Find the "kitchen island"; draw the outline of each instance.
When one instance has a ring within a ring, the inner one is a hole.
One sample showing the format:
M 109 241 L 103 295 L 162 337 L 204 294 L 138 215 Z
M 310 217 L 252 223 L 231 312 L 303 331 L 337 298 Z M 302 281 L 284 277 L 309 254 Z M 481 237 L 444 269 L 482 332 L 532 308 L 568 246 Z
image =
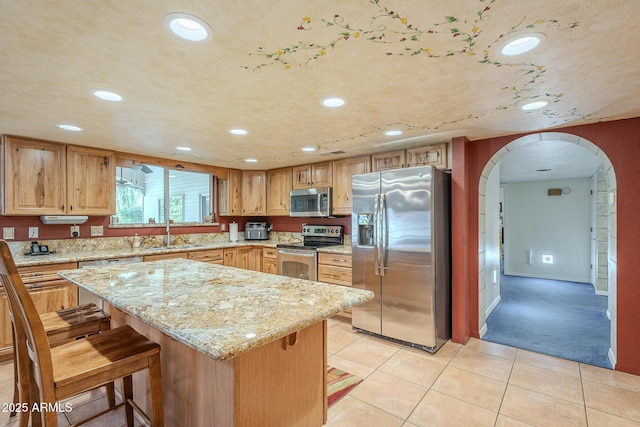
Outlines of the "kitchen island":
M 144 335 L 160 344 L 161 351 L 165 420 L 166 426 L 321 426 L 326 419 L 326 318 L 374 297 L 372 293 L 350 288 L 181 259 L 60 271 L 59 275 L 97 295 L 104 301 L 104 309 L 112 314 L 112 327 L 128 324 Z M 134 393 L 143 408 L 147 407 L 145 371 L 136 380 Z

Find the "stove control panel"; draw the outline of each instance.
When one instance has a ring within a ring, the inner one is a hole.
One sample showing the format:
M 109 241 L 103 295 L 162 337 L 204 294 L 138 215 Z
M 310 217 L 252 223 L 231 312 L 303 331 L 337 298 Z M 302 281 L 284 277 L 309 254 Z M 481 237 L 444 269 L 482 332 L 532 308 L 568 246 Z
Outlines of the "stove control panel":
M 344 231 L 344 227 L 341 225 L 317 225 L 303 224 L 302 229 L 302 235 L 305 237 L 313 236 L 314 237 L 335 237 L 342 238 Z

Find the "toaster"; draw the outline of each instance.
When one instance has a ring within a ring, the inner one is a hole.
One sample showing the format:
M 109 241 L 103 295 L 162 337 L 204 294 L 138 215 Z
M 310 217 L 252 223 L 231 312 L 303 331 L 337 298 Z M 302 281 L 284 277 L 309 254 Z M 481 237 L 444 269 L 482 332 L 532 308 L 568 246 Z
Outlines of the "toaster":
M 244 234 L 245 240 L 269 240 L 269 233 L 272 229 L 272 224 L 265 222 L 246 222 L 244 230 Z

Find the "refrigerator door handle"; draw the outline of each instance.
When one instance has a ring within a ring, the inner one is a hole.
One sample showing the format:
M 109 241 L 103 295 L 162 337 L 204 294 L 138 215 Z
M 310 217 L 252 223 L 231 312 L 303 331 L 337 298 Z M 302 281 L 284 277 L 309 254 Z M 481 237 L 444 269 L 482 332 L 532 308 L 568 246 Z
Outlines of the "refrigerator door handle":
M 376 262 L 375 269 L 375 275 L 378 276 L 380 271 L 380 251 L 379 238 L 380 234 L 379 225 L 378 220 L 379 222 L 379 206 L 380 196 L 376 195 L 374 198 L 374 242 L 375 264 Z
M 380 254 L 381 252 L 379 267 L 381 276 L 384 276 L 386 271 L 387 240 L 388 240 L 386 225 L 387 218 L 386 217 L 386 197 L 383 193 L 380 197 L 379 209 L 380 223 Z

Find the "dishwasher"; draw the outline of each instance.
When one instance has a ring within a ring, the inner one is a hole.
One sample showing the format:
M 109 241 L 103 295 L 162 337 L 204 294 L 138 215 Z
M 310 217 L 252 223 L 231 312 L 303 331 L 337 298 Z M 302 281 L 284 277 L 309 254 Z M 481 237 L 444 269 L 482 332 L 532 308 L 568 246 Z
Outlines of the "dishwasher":
M 78 262 L 78 268 L 87 268 L 101 266 L 120 264 L 125 264 L 141 262 L 143 261 L 143 257 L 139 256 L 132 256 L 134 257 L 112 258 L 100 260 L 82 261 Z M 102 299 L 90 292 L 79 286 L 77 286 L 78 290 L 78 305 L 92 303 L 102 309 L 103 308 Z

